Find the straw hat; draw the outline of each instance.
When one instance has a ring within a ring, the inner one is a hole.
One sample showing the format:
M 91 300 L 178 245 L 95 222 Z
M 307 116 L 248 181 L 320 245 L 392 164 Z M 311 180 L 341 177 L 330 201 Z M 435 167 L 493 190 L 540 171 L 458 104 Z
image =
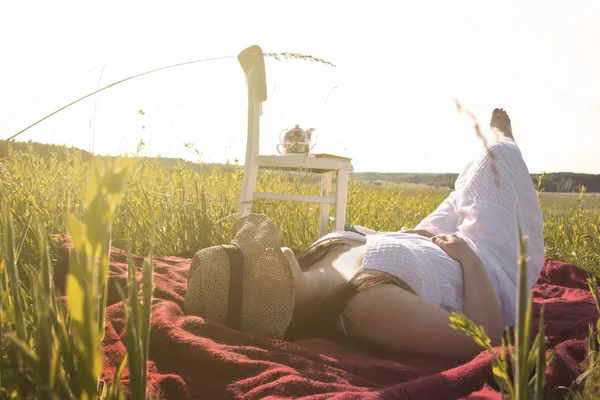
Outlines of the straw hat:
M 203 249 L 197 252 L 192 259 L 184 305 L 187 314 L 200 316 L 226 325 L 237 330 L 282 339 L 291 320 L 294 307 L 295 294 L 291 266 L 281 251 L 280 234 L 271 220 L 263 215 L 249 214 L 236 221 L 232 228 L 233 243 Z

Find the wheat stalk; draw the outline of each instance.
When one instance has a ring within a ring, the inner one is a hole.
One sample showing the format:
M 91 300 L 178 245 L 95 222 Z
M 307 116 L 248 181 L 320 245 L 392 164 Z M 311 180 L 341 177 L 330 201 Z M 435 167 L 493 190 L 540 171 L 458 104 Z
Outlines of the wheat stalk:
M 311 62 L 315 62 L 323 64 L 332 67 L 336 67 L 336 65 L 330 62 L 320 58 L 309 55 L 298 53 L 283 52 L 281 53 L 255 53 L 251 56 L 263 55 L 261 56 L 277 59 L 275 60 L 280 61 L 283 59 L 294 59 Z
M 473 122 L 474 126 L 474 130 L 477 136 L 483 143 L 485 149 L 489 151 L 490 159 L 490 166 L 494 179 L 495 184 L 497 187 L 500 186 L 500 177 L 499 172 L 496 165 L 496 157 L 495 153 L 491 149 L 489 143 L 481 128 L 481 126 L 477 118 L 474 113 L 470 110 L 462 106 L 458 99 L 454 99 L 458 113 L 465 114 L 470 117 Z
M 85 95 L 59 108 L 16 133 L 4 141 L 11 141 L 23 133 L 47 119 L 60 112 L 86 99 L 115 86 L 131 80 L 137 78 L 157 72 L 178 67 L 204 62 L 235 58 L 236 56 L 224 56 L 195 60 L 164 66 L 141 73 L 130 76 L 112 83 L 106 86 Z M 284 53 L 256 53 L 251 56 L 257 56 L 261 55 L 267 57 L 273 58 L 279 61 L 282 59 L 297 59 L 305 61 L 322 63 L 322 64 L 335 67 L 334 63 L 309 55 L 298 53 L 282 52 Z

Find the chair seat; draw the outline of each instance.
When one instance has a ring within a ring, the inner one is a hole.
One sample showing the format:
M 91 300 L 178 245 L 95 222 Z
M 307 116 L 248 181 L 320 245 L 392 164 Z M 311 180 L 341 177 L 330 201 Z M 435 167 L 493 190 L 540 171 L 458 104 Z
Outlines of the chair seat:
M 258 168 L 263 169 L 290 171 L 299 170 L 316 173 L 323 173 L 341 170 L 346 171 L 353 171 L 353 167 L 350 159 L 346 158 L 328 155 L 311 155 L 295 154 L 293 155 L 264 155 L 258 156 Z

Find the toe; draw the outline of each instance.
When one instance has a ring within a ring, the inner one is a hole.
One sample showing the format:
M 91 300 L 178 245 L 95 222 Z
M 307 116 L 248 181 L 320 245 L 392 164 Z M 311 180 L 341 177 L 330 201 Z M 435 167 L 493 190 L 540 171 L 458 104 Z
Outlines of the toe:
M 492 122 L 496 121 L 499 117 L 500 113 L 500 110 L 496 108 L 492 113 L 492 117 L 491 118 Z

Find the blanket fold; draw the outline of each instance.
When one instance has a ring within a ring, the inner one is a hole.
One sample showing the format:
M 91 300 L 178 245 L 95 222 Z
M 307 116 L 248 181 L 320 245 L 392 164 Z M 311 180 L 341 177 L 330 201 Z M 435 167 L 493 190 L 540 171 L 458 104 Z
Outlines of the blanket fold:
M 446 360 L 402 354 L 383 354 L 355 346 L 316 339 L 288 342 L 242 333 L 198 317 L 184 315 L 183 305 L 190 259 L 174 257 L 155 257 L 155 286 L 151 325 L 149 380 L 154 393 L 159 387 L 165 399 L 280 399 L 284 398 L 339 399 L 453 399 L 467 397 L 482 399 L 499 398 L 495 391 L 491 368 L 492 357 L 485 351 L 461 366 Z M 560 395 L 559 386 L 570 386 L 583 369 L 578 365 L 586 360 L 588 325 L 598 320 L 598 314 L 587 286 L 585 271 L 559 261 L 546 259 L 539 279 L 533 288 L 535 321 L 534 327 L 536 331 L 540 308 L 544 304 L 548 347 L 556 349 L 555 358 L 547 370 L 547 385 Z M 126 287 L 127 275 L 126 252 L 113 248 L 111 252 L 110 283 L 105 338 L 103 344 L 105 381 L 111 380 L 126 352 L 124 344 L 125 327 L 123 307 L 115 288 L 116 283 Z M 66 257 L 60 257 L 57 269 L 57 287 L 68 269 Z M 141 278 L 142 257 L 136 257 L 136 277 Z M 123 382 L 128 384 L 128 374 L 125 370 Z

